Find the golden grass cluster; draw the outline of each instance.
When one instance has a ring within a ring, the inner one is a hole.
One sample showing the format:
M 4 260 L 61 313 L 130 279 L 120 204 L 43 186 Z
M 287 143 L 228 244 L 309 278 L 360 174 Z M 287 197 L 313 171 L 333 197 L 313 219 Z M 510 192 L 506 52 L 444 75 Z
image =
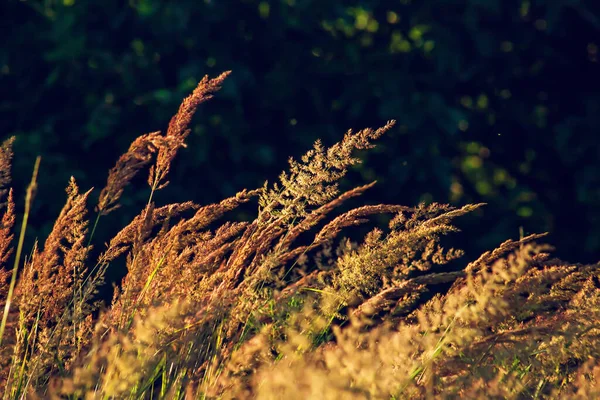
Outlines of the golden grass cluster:
M 444 204 L 394 205 L 367 205 L 339 213 L 338 207 L 372 187 L 374 182 L 342 193 L 337 185 L 351 166 L 359 162 L 353 151 L 368 148 L 395 124 L 393 120 L 377 130 L 348 131 L 340 142 L 328 148 L 318 141 L 299 161 L 291 158 L 289 171 L 280 174 L 279 183 L 241 192 L 216 204 L 202 206 L 189 202 L 158 206 L 152 201 L 156 191 L 165 188 L 172 161 L 185 142 L 194 110 L 220 88 L 228 72 L 213 79 L 205 77 L 172 119 L 165 135 L 155 132 L 139 136 L 111 170 L 95 207 L 94 227 L 119 206 L 119 200 L 132 178 L 147 169 L 150 197 L 147 206 L 111 239 L 97 259 L 91 259 L 90 204 L 92 191 L 81 192 L 73 178 L 67 185 L 67 200 L 46 240 L 22 256 L 24 233 L 36 185 L 38 162 L 28 193 L 20 236 L 15 240 L 15 206 L 10 185 L 12 138 L 0 148 L 0 305 L 3 310 L 0 332 L 0 388 L 4 399 L 36 398 L 105 399 L 171 398 L 176 399 L 260 398 L 287 399 L 529 398 L 586 399 L 600 397 L 600 294 L 599 265 L 570 264 L 551 257 L 549 246 L 535 243 L 543 234 L 506 242 L 461 268 L 443 269 L 448 262 L 458 265 L 462 250 L 442 248 L 441 237 L 457 230 L 452 221 L 482 205 L 478 204 L 455 208 Z M 111 305 L 98 305 L 97 296 L 107 270 L 120 258 L 126 260 L 127 274 L 115 291 Z M 390 214 L 388 228 L 374 228 L 357 243 L 339 236 L 346 228 L 365 223 L 375 214 Z M 255 198 L 259 206 L 255 220 L 227 221 L 227 213 Z

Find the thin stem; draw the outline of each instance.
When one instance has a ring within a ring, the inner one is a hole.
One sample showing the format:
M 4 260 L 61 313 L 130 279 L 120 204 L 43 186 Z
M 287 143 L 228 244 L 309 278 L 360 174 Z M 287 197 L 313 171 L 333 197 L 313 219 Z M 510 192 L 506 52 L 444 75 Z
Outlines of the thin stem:
M 99 220 L 102 214 L 99 212 L 97 212 L 96 218 L 91 232 L 88 240 L 87 247 L 89 247 L 91 243 L 92 239 L 94 235 L 99 222 Z
M 20 263 L 20 259 L 22 251 L 29 214 L 37 186 L 37 177 L 41 160 L 41 156 L 38 156 L 35 163 L 31 181 L 26 193 L 25 207 L 25 211 L 21 228 L 12 274 L 11 280 L 2 319 L 0 326 L 0 345 L 1 345 L 6 326 L 12 300 L 14 293 L 14 289 L 16 285 L 18 267 Z

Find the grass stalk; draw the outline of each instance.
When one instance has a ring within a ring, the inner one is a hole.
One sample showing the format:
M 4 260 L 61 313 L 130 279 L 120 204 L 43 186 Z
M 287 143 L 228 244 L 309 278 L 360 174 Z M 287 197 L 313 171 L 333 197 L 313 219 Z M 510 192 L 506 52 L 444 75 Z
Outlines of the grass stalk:
M 3 313 L 2 321 L 0 324 L 0 345 L 1 347 L 5 330 L 17 280 L 17 274 L 24 242 L 26 230 L 33 200 L 37 187 L 37 179 L 41 158 L 38 156 L 35 163 L 31 181 L 27 189 L 25 203 L 25 211 L 23 219 L 13 267 L 11 279 L 8 293 Z

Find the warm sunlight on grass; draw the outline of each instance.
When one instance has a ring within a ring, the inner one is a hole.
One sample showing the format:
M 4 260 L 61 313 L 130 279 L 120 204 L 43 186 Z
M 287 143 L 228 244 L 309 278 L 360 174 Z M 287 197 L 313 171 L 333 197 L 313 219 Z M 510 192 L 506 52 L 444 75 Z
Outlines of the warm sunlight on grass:
M 165 134 L 157 132 L 140 135 L 110 171 L 93 213 L 89 213 L 92 191 L 81 192 L 73 178 L 67 185 L 67 200 L 48 237 L 21 255 L 28 213 L 35 186 L 35 174 L 27 196 L 25 217 L 20 232 L 15 232 L 15 206 L 10 185 L 13 140 L 6 141 L 0 152 L 0 184 L 3 216 L 0 228 L 0 306 L 4 309 L 0 334 L 0 387 L 6 399 L 34 398 L 105 399 L 171 398 L 362 399 L 455 398 L 566 398 L 589 399 L 599 397 L 600 316 L 599 265 L 571 264 L 551 257 L 551 247 L 536 243 L 543 233 L 507 241 L 472 262 L 461 262 L 462 250 L 442 247 L 442 237 L 456 231 L 452 221 L 484 205 L 476 204 L 455 208 L 444 204 L 392 205 L 365 205 L 341 212 L 338 207 L 373 187 L 375 181 L 344 192 L 337 187 L 349 167 L 361 161 L 354 156 L 355 150 L 370 149 L 396 122 L 390 121 L 380 128 L 347 132 L 339 142 L 328 148 L 318 141 L 300 160 L 290 159 L 289 170 L 280 175 L 279 182 L 240 192 L 216 204 L 200 205 L 189 202 L 156 206 L 157 192 L 166 188 L 173 159 L 185 143 L 195 109 L 219 90 L 228 72 L 213 79 L 204 78 L 172 119 Z M 150 190 L 147 206 L 105 246 L 97 260 L 90 257 L 94 228 L 119 207 L 121 195 L 135 175 L 147 171 Z M 96 302 L 106 272 L 118 259 L 126 260 L 127 272 L 108 306 Z M 370 216 L 389 214 L 388 227 L 373 227 L 365 237 L 355 242 L 341 237 L 347 227 L 370 223 Z M 258 203 L 254 220 L 227 221 L 228 212 L 249 201 Z M 14 235 L 21 234 L 13 252 Z

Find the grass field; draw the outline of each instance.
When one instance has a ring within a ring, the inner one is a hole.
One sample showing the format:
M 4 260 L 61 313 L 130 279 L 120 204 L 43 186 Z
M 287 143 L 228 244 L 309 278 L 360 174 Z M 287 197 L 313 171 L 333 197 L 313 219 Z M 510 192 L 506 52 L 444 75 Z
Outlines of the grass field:
M 374 181 L 344 192 L 337 186 L 349 168 L 360 162 L 354 151 L 368 149 L 395 124 L 391 120 L 381 128 L 349 131 L 329 149 L 318 141 L 300 160 L 292 160 L 277 182 L 241 192 L 216 204 L 200 205 L 189 202 L 157 206 L 154 202 L 157 192 L 167 187 L 170 165 L 189 134 L 188 126 L 197 107 L 218 91 L 228 72 L 213 79 L 205 77 L 172 118 L 166 132 L 147 133 L 137 138 L 109 172 L 107 182 L 94 203 L 92 191 L 81 191 L 73 178 L 67 185 L 67 200 L 48 237 L 30 249 L 22 249 L 37 180 L 37 163 L 24 205 L 15 205 L 10 184 L 13 139 L 5 141 L 0 152 L 1 223 L 0 230 L 0 305 L 3 309 L 0 330 L 0 389 L 4 398 L 133 399 L 143 398 L 386 399 L 437 398 L 590 399 L 600 397 L 600 279 L 599 265 L 574 264 L 556 259 L 540 233 L 503 242 L 471 263 L 461 263 L 462 250 L 443 247 L 443 237 L 458 230 L 452 221 L 484 205 L 470 203 L 458 209 L 444 204 L 392 205 L 366 205 L 339 212 L 341 206 L 374 186 Z M 117 212 L 123 192 L 136 174 L 147 174 L 150 193 L 147 206 L 106 244 L 97 258 L 90 256 L 96 227 L 108 213 Z M 110 305 L 97 301 L 106 271 L 124 259 L 128 273 L 116 288 Z M 358 242 L 343 238 L 348 228 L 358 225 L 375 226 L 372 216 L 388 215 L 388 227 L 375 227 Z M 254 220 L 228 219 L 228 213 L 248 201 L 258 205 Z M 24 207 L 23 222 L 16 224 L 16 207 Z

